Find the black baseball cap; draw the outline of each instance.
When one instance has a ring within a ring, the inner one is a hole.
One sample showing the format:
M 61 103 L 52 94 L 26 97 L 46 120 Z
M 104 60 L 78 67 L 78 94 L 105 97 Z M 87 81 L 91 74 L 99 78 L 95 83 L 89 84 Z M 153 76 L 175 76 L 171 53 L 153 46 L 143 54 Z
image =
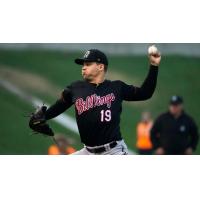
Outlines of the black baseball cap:
M 183 103 L 183 98 L 180 96 L 175 95 L 171 97 L 170 101 L 170 105 L 179 105 Z
M 83 65 L 84 62 L 95 62 L 105 64 L 107 67 L 108 63 L 108 60 L 105 54 L 99 50 L 95 49 L 91 49 L 87 51 L 86 51 L 83 57 L 81 58 L 79 58 L 75 59 L 75 63 L 79 65 Z

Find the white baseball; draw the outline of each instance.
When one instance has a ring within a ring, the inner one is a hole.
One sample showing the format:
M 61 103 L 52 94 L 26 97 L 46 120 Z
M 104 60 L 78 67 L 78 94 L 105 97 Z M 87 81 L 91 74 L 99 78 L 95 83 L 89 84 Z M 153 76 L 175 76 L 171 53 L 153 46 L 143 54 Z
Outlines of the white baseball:
M 158 53 L 158 50 L 156 46 L 154 45 L 150 46 L 148 49 L 148 53 L 149 55 L 153 55 Z

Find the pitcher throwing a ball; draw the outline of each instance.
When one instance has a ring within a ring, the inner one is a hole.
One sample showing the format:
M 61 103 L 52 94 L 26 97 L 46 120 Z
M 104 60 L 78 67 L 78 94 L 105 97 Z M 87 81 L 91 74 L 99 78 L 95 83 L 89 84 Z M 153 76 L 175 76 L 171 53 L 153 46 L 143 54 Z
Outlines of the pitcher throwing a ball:
M 30 120 L 29 124 L 32 129 L 41 132 L 45 134 L 45 127 L 41 128 L 42 126 L 46 126 L 49 135 L 53 135 L 51 129 L 47 126 L 46 121 L 56 117 L 73 105 L 75 108 L 76 118 L 81 139 L 81 140 L 84 145 L 83 149 L 73 154 L 82 155 L 124 155 L 128 154 L 128 149 L 121 135 L 120 128 L 120 116 L 122 109 L 122 101 L 140 101 L 149 99 L 153 94 L 156 86 L 158 69 L 161 59 L 161 55 L 155 46 L 151 46 L 148 51 L 150 65 L 148 75 L 140 88 L 133 85 L 128 85 L 120 80 L 114 81 L 106 80 L 105 76 L 108 69 L 108 59 L 104 53 L 96 49 L 88 50 L 82 58 L 75 59 L 75 63 L 82 67 L 82 75 L 84 80 L 74 82 L 66 87 L 61 94 L 61 98 L 57 100 L 55 104 L 50 107 L 46 110 L 41 108 L 43 115 L 38 117 L 34 114 L 34 120 Z

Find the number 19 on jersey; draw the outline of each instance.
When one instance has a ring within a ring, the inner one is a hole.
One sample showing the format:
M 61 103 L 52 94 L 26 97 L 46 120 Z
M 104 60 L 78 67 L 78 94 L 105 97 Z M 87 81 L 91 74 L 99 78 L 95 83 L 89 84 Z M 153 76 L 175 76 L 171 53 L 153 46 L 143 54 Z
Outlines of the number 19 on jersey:
M 111 110 L 101 110 L 101 122 L 107 121 L 108 123 L 111 119 Z

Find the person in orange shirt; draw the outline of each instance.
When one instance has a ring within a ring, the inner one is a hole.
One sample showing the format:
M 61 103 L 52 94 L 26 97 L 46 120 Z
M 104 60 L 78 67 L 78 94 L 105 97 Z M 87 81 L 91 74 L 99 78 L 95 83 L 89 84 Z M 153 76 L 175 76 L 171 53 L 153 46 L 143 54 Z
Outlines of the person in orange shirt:
M 70 147 L 70 142 L 66 137 L 65 135 L 61 134 L 57 134 L 54 136 L 56 141 L 58 145 L 55 144 L 50 146 L 48 149 L 48 155 L 68 155 L 73 153 L 77 150 L 75 149 L 71 146 Z
M 153 123 L 153 120 L 151 118 L 151 114 L 148 112 L 143 112 L 141 116 L 141 120 L 138 124 L 136 129 L 137 135 L 137 139 L 136 146 L 140 155 L 151 155 L 152 153 L 152 145 L 150 137 L 150 131 L 152 127 Z

